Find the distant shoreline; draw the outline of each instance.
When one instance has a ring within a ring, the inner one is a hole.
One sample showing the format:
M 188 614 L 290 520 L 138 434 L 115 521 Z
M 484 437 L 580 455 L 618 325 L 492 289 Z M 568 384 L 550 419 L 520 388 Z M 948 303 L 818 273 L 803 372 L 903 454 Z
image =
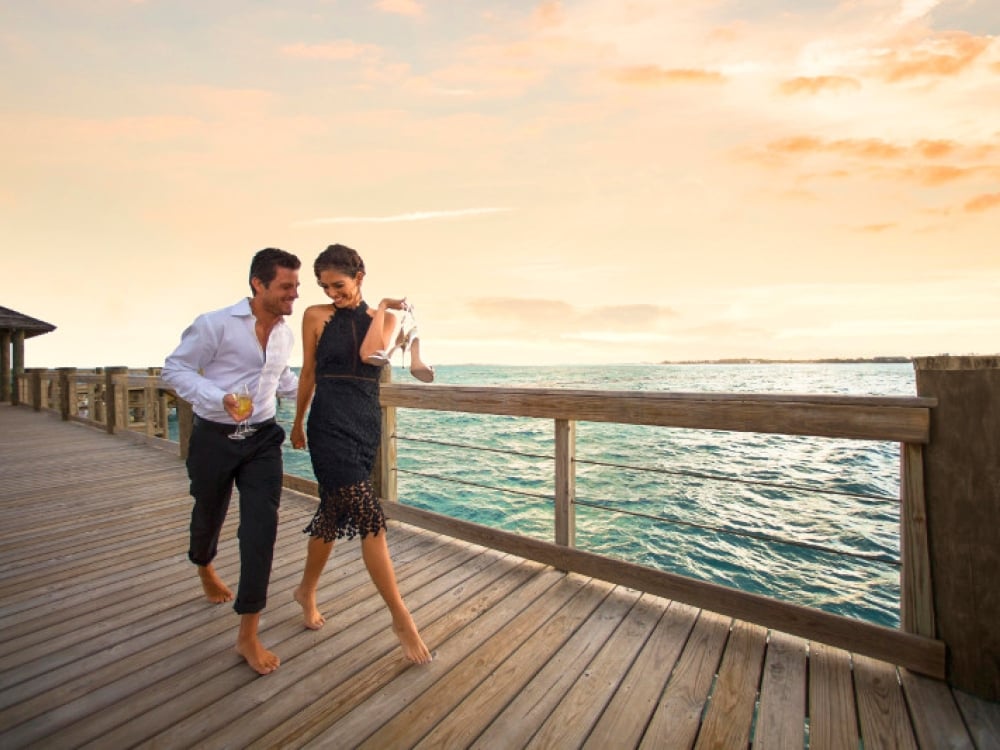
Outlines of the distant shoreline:
M 692 360 L 670 360 L 662 361 L 656 364 L 674 365 L 693 364 L 732 364 L 736 365 L 759 364 L 904 364 L 912 362 L 912 358 L 901 356 L 878 356 L 867 358 L 829 358 L 807 359 L 774 359 L 752 358 L 735 358 Z

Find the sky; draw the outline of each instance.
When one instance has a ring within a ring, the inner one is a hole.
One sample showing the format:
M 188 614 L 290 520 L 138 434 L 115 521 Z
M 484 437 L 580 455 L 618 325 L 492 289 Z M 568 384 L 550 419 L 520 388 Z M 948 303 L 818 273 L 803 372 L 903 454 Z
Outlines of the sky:
M 3 0 L 0 5 L 0 229 L 3 237 L 0 304 L 58 327 L 26 344 L 26 366 L 159 366 L 197 314 L 231 304 L 246 294 L 250 257 L 263 246 L 287 249 L 302 258 L 300 298 L 289 321 L 298 335 L 305 307 L 326 302 L 311 270 L 316 254 L 337 241 L 357 249 L 366 262 L 365 299 L 406 296 L 415 309 L 425 360 L 441 364 L 604 364 L 749 357 L 781 359 L 995 353 L 1000 349 L 1000 4 L 994 0 L 546 0 L 281 0 Z

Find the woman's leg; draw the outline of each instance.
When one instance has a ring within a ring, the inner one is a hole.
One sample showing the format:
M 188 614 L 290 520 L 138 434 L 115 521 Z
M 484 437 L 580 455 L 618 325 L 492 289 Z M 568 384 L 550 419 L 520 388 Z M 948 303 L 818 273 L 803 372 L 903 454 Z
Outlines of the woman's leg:
M 402 599 L 397 584 L 386 539 L 385 530 L 376 534 L 367 534 L 361 541 L 363 559 L 373 582 L 389 609 L 392 617 L 394 631 L 399 639 L 405 656 L 412 662 L 421 664 L 430 662 L 432 658 L 429 650 L 422 640 L 410 613 Z
M 319 629 L 325 623 L 325 619 L 319 611 L 316 605 L 316 594 L 319 581 L 323 570 L 333 548 L 334 541 L 327 542 L 320 536 L 310 536 L 307 548 L 307 558 L 301 582 L 294 592 L 294 598 L 302 606 L 305 626 L 310 629 Z

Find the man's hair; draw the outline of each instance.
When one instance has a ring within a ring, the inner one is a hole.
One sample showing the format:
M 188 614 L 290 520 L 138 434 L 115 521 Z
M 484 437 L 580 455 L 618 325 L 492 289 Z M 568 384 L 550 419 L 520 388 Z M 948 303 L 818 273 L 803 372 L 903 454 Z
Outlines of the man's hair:
M 252 278 L 258 278 L 266 288 L 277 275 L 277 268 L 281 267 L 293 270 L 298 270 L 302 264 L 294 254 L 275 248 L 266 248 L 257 252 L 254 256 L 250 268 L 249 278 L 252 294 L 256 293 L 252 285 Z

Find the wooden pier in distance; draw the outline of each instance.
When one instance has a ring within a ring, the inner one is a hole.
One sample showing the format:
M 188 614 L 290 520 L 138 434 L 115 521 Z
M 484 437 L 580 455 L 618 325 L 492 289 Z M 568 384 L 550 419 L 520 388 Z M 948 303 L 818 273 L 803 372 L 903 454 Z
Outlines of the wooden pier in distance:
M 0 744 L 5 748 L 123 747 L 632 748 L 858 747 L 993 748 L 1000 746 L 1000 707 L 894 665 L 612 584 L 392 521 L 389 540 L 402 591 L 436 659 L 428 666 L 411 666 L 401 657 L 386 611 L 364 570 L 357 541 L 337 543 L 319 594 L 328 623 L 321 631 L 306 631 L 291 593 L 302 571 L 306 538 L 301 532 L 315 509 L 315 498 L 289 489 L 284 493 L 269 604 L 262 619 L 262 639 L 283 658 L 281 668 L 266 677 L 256 676 L 233 650 L 237 618 L 230 606 L 206 603 L 185 552 L 190 504 L 185 468 L 175 453 L 159 450 L 126 434 L 111 434 L 22 407 L 0 405 Z M 238 578 L 235 498 L 216 565 L 231 584 Z

